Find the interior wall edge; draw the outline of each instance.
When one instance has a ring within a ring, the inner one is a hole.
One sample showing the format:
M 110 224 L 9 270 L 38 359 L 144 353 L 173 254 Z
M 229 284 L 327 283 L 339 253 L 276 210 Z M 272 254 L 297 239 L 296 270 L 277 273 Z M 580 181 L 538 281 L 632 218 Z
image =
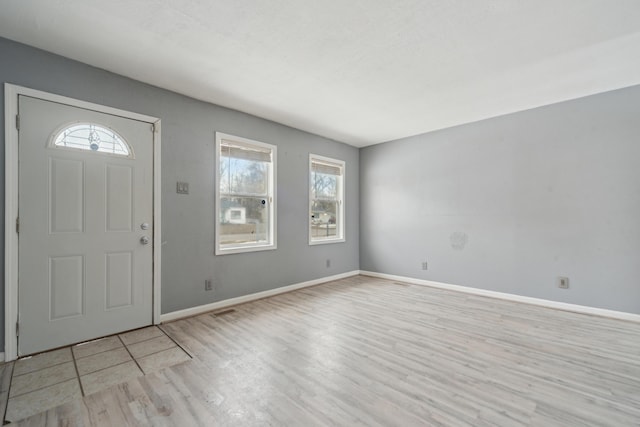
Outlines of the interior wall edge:
M 160 317 L 160 322 L 164 323 L 189 317 L 253 301 L 285 293 L 333 281 L 358 275 L 361 273 L 358 269 L 353 271 L 347 272 L 303 282 L 284 286 L 264 291 L 241 296 L 198 306 L 163 314 Z
M 640 323 L 640 315 L 632 313 L 574 304 L 566 303 L 550 300 L 525 296 L 514 294 L 464 286 L 427 280 L 409 277 L 370 271 L 362 271 L 361 269 L 360 274 L 366 276 L 403 282 L 418 285 L 464 293 L 498 299 L 527 304 L 565 311 L 583 314 L 592 315 L 614 319 L 630 321 Z

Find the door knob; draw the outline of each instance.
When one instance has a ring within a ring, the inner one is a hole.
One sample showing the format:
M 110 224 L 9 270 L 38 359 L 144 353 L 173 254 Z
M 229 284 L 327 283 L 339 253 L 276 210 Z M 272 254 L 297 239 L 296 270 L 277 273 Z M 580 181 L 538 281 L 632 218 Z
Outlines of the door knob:
M 146 236 L 142 236 L 140 239 L 140 243 L 144 245 L 147 245 L 149 242 L 149 238 Z

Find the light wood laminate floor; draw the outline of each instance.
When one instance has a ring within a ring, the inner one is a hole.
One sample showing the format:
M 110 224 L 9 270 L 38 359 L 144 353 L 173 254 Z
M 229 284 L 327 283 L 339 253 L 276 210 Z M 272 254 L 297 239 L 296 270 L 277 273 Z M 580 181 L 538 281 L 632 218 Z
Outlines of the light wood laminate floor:
M 163 330 L 195 357 L 190 361 L 146 375 L 23 420 L 19 425 L 35 425 L 282 426 L 364 425 L 369 426 L 640 426 L 640 324 L 560 311 L 528 305 L 362 276 L 358 276 L 234 307 L 234 311 L 221 315 L 205 314 L 163 325 Z

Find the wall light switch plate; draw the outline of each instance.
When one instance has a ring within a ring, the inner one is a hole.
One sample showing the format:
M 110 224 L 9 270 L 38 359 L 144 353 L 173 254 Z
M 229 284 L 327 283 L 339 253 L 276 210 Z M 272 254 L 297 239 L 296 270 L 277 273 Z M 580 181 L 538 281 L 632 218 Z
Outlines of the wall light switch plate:
M 179 194 L 189 194 L 189 183 L 185 182 L 177 182 L 176 188 L 176 192 Z

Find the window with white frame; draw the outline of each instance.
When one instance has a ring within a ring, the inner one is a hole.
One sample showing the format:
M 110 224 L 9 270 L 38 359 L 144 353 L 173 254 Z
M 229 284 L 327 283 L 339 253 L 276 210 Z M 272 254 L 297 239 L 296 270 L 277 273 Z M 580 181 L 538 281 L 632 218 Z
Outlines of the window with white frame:
M 309 218 L 309 244 L 344 242 L 344 188 L 345 162 L 343 161 L 317 155 L 311 154 L 310 159 Z
M 216 227 L 216 255 L 272 249 L 276 248 L 275 196 L 276 158 L 276 146 L 248 139 L 216 132 L 216 168 L 217 172 L 216 199 L 217 222 Z

